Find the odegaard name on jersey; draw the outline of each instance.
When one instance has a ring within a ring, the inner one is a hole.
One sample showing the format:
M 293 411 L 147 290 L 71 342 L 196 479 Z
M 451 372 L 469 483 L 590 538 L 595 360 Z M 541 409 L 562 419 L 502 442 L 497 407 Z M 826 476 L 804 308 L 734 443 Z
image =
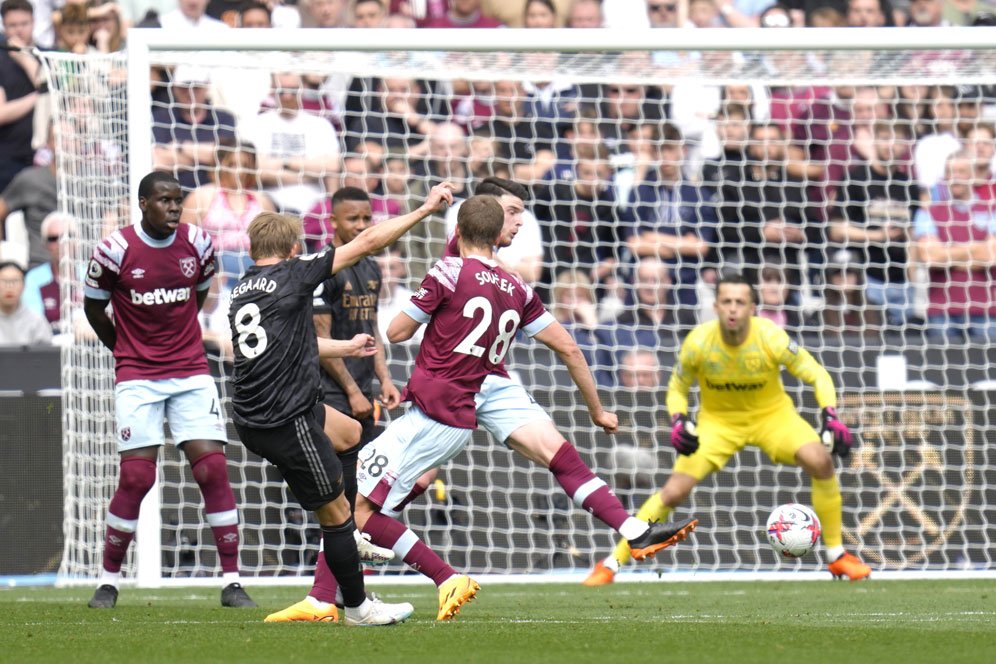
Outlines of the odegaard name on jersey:
M 256 278 L 258 279 L 244 281 L 238 284 L 232 289 L 231 297 L 234 298 L 249 291 L 260 291 L 268 293 L 274 292 L 277 287 L 277 283 L 270 279 L 263 277 Z

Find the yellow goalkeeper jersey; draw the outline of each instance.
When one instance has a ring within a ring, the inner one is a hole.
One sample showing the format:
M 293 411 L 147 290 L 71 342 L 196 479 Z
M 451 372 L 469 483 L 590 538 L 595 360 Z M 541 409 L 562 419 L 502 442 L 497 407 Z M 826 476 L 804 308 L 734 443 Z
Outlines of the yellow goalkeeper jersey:
M 700 414 L 735 422 L 743 422 L 794 404 L 781 383 L 782 365 L 799 379 L 813 386 L 820 407 L 836 406 L 836 397 L 833 382 L 827 370 L 772 321 L 754 316 L 750 322 L 750 333 L 740 346 L 728 346 L 722 339 L 719 320 L 698 325 L 683 341 L 678 362 L 670 377 L 666 402 L 670 414 L 688 413 L 688 393 L 694 382 L 698 381 L 700 388 Z

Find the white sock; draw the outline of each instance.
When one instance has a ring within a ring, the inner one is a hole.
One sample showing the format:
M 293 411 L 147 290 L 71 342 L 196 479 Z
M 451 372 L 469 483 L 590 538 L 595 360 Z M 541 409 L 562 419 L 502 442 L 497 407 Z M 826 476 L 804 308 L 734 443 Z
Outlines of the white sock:
M 223 581 L 223 585 L 227 586 L 233 583 L 240 583 L 240 572 L 231 572 L 229 573 L 223 573 L 222 579 Z
M 649 528 L 649 524 L 632 516 L 627 518 L 618 530 L 619 534 L 625 539 L 630 540 L 637 538 L 646 533 Z
M 838 546 L 827 548 L 825 553 L 826 557 L 829 562 L 833 562 L 839 558 L 845 553 L 845 549 L 842 545 L 838 545 Z
M 603 562 L 606 568 L 607 568 L 614 572 L 618 572 L 620 567 L 619 562 L 612 556 L 608 556 Z
M 98 580 L 97 586 L 108 585 L 118 588 L 120 584 L 121 576 L 120 572 L 115 573 L 103 570 Z
M 305 599 L 314 607 L 318 610 L 323 611 L 327 611 L 331 606 L 329 603 L 321 601 L 309 595 Z
M 373 605 L 369 599 L 365 598 L 362 604 L 357 607 L 345 607 L 345 613 L 348 618 L 355 620 L 360 620 L 367 616 Z

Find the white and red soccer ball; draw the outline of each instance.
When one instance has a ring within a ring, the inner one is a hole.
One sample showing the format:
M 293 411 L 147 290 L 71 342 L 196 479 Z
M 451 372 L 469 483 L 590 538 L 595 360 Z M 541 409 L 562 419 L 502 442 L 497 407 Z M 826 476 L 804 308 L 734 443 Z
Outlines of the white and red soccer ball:
M 821 524 L 815 513 L 807 506 L 795 503 L 780 505 L 769 516 L 766 529 L 769 542 L 776 552 L 786 558 L 797 558 L 806 555 L 816 546 L 821 534 Z

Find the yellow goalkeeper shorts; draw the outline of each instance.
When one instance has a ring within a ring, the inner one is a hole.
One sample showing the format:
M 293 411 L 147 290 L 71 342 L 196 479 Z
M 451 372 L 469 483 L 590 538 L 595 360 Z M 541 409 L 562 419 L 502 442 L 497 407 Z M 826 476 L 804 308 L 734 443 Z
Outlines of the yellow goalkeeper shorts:
M 774 463 L 796 465 L 795 454 L 805 444 L 820 441 L 816 430 L 792 408 L 785 408 L 746 422 L 733 423 L 700 411 L 696 426 L 700 444 L 697 452 L 688 456 L 678 456 L 672 471 L 693 476 L 699 480 L 714 472 L 722 469 L 733 455 L 748 445 L 759 447 Z

